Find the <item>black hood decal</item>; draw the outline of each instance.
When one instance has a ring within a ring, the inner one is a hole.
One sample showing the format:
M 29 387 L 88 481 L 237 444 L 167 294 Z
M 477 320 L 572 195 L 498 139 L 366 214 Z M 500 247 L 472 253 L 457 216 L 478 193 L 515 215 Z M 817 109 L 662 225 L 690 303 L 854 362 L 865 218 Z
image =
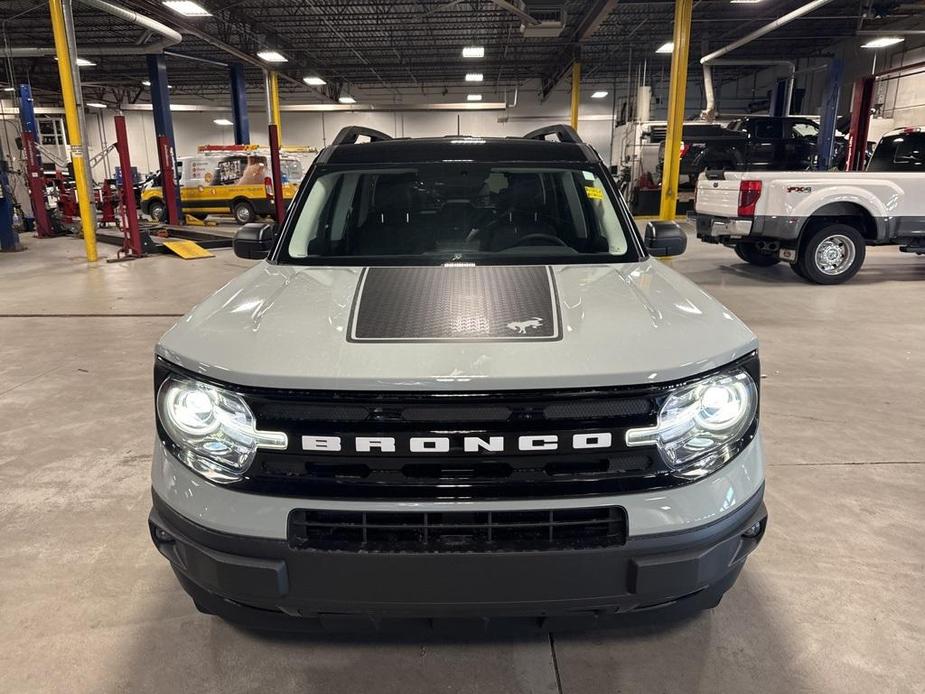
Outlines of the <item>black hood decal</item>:
M 550 268 L 546 266 L 443 266 L 437 267 L 372 267 L 364 270 L 355 295 L 348 338 L 352 342 L 552 341 L 561 339 L 561 326 L 555 282 Z

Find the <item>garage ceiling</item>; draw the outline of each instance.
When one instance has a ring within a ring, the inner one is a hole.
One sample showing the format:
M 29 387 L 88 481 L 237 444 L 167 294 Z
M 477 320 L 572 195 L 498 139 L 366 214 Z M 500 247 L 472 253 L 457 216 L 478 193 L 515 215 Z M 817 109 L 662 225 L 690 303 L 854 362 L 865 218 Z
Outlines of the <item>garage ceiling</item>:
M 674 2 L 650 0 L 527 2 L 527 10 L 537 16 L 546 9 L 562 8 L 567 18 L 560 36 L 541 38 L 523 36 L 520 17 L 503 1 L 398 0 L 373 3 L 336 0 L 196 0 L 214 15 L 206 18 L 184 18 L 165 8 L 159 0 L 121 0 L 120 4 L 176 27 L 185 37 L 174 49 L 184 55 L 221 61 L 233 60 L 222 48 L 227 45 L 251 55 L 268 47 L 282 52 L 290 61 L 281 67 L 284 100 L 324 104 L 346 90 L 370 102 L 460 100 L 468 90 L 463 73 L 477 69 L 486 77 L 479 89 L 487 101 L 531 80 L 550 89 L 567 84 L 567 73 L 576 45 L 580 42 L 586 85 L 621 83 L 647 59 L 649 72 L 656 80 L 668 78 L 669 56 L 657 56 L 654 49 L 671 38 Z M 837 42 L 854 35 L 858 29 L 913 29 L 925 26 L 923 3 L 873 2 L 866 0 L 835 0 L 811 14 L 736 51 L 733 57 L 753 59 L 796 59 L 823 55 Z M 765 0 L 757 4 L 732 4 L 727 0 L 695 1 L 692 44 L 692 71 L 697 72 L 696 58 L 706 49 L 717 49 L 804 4 L 803 0 Z M 87 95 L 110 101 L 147 101 L 145 60 L 140 56 L 96 57 L 97 66 L 81 70 Z M 0 4 L 4 47 L 50 46 L 52 33 L 46 2 L 15 0 Z M 126 22 L 75 1 L 74 11 L 78 48 L 141 44 L 151 39 Z M 173 95 L 225 101 L 228 90 L 227 73 L 220 67 L 169 56 L 168 69 Z M 4 61 L 3 83 L 30 81 L 37 94 L 53 95 L 59 91 L 54 58 L 45 56 Z M 462 45 L 484 45 L 485 59 L 464 61 L 460 56 Z M 262 87 L 261 69 L 252 65 L 246 68 L 248 88 L 256 94 Z M 318 90 L 301 84 L 302 76 L 317 73 L 329 83 Z

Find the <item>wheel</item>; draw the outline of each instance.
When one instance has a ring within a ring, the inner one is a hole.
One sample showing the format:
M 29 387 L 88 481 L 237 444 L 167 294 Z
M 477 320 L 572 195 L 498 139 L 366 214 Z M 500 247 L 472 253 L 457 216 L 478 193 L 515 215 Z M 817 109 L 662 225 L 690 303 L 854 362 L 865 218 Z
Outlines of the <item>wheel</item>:
M 247 201 L 242 200 L 234 203 L 232 207 L 232 213 L 238 223 L 242 224 L 247 224 L 253 222 L 256 218 L 256 214 L 253 206 Z
M 856 228 L 845 224 L 834 223 L 824 226 L 811 232 L 801 244 L 797 262 L 799 266 L 799 274 L 808 280 L 818 284 L 837 284 L 848 280 L 857 273 L 865 259 L 866 249 L 864 239 Z
M 739 258 L 753 265 L 761 267 L 770 267 L 780 262 L 779 258 L 774 255 L 759 248 L 757 244 L 740 242 L 736 244 L 734 248 L 735 252 Z
M 803 273 L 800 267 L 799 263 L 793 263 L 789 265 L 791 269 L 795 274 L 803 279 L 808 279 Z
M 158 200 L 150 203 L 148 210 L 149 216 L 155 221 L 163 221 L 166 217 L 166 210 L 164 202 Z

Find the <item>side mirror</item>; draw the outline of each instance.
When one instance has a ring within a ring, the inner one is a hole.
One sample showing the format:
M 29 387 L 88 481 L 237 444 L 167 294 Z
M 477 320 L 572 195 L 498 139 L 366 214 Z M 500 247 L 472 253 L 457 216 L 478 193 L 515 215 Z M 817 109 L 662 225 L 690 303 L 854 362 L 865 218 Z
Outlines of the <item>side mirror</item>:
M 272 249 L 276 236 L 277 225 L 263 222 L 245 224 L 240 227 L 233 238 L 233 248 L 236 256 L 248 259 L 265 259 Z
M 687 243 L 687 236 L 676 222 L 664 221 L 652 221 L 647 224 L 645 232 L 645 245 L 650 254 L 656 257 L 676 256 L 685 252 Z

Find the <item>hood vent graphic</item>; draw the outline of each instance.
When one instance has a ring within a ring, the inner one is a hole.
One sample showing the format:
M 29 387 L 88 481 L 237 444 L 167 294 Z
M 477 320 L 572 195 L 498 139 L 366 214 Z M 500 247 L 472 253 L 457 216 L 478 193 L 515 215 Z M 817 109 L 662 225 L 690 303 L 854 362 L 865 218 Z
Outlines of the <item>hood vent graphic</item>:
M 543 266 L 468 266 L 464 267 L 372 267 L 364 270 L 355 296 L 348 339 L 353 342 L 525 341 L 548 341 L 561 339 L 561 327 L 554 279 L 550 268 Z

